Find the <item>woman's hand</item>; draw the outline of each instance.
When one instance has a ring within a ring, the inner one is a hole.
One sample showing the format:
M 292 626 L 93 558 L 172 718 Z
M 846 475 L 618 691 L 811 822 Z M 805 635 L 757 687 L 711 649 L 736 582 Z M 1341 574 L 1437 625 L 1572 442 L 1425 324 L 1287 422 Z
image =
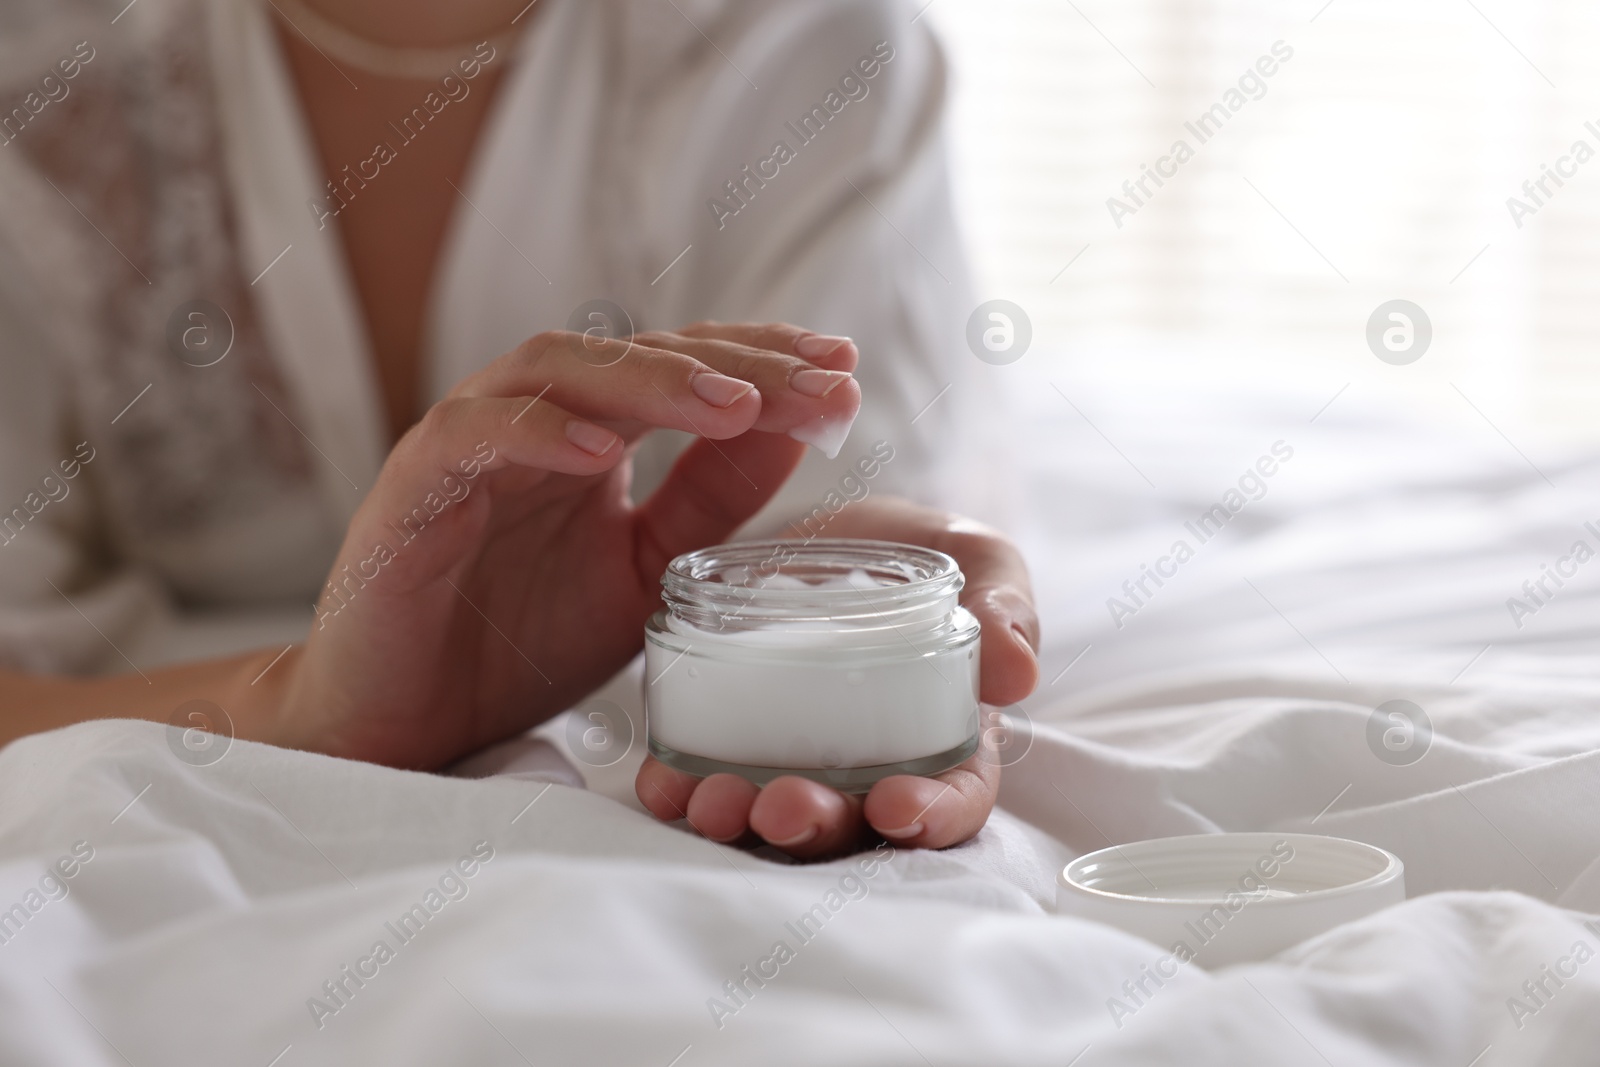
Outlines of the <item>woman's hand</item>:
M 399 441 L 349 527 L 309 640 L 289 658 L 275 742 L 398 766 L 429 769 L 536 724 L 578 701 L 628 662 L 642 645 L 642 625 L 659 604 L 659 577 L 673 556 L 722 540 L 766 503 L 793 470 L 806 448 L 788 433 L 815 440 L 816 430 L 854 417 L 860 402 L 854 344 L 791 327 L 702 324 L 674 333 L 638 334 L 630 344 L 563 332 L 540 334 L 459 385 Z M 698 435 L 655 494 L 637 508 L 629 502 L 630 456 L 634 442 L 657 426 Z
M 978 753 L 955 769 L 930 778 L 900 775 L 879 780 L 864 797 L 848 795 L 799 776 L 780 777 L 762 788 L 730 773 L 698 779 L 647 757 L 635 781 L 638 798 L 658 819 L 685 818 L 702 835 L 722 843 L 764 841 L 802 859 L 825 856 L 859 846 L 875 831 L 897 845 L 938 848 L 965 841 L 985 825 L 999 787 L 1000 764 L 984 730 Z M 874 499 L 850 505 L 830 524 L 829 536 L 879 539 L 922 545 L 954 556 L 967 579 L 960 600 L 982 623 L 980 698 L 989 705 L 1009 705 L 1024 699 L 1037 685 L 1039 628 L 1027 571 L 1018 551 L 999 533 L 974 522 L 904 501 Z

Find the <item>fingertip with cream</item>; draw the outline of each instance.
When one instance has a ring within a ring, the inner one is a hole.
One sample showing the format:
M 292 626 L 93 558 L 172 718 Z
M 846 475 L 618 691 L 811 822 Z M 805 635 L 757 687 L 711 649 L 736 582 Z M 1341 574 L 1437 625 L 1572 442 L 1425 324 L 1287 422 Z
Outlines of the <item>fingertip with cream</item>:
M 837 458 L 853 425 L 855 414 L 846 416 L 830 418 L 820 416 L 815 420 L 790 429 L 787 434 L 793 439 L 814 447 L 829 459 Z

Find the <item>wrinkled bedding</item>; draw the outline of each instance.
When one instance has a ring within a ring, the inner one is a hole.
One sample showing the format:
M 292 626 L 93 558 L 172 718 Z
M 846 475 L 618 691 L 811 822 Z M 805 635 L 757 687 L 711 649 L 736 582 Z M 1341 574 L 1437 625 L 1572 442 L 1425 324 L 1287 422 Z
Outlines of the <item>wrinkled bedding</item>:
M 1600 457 L 1511 448 L 1496 433 L 1422 428 L 1352 393 L 1319 414 L 1325 396 L 1198 388 L 1172 375 L 1163 386 L 1018 369 L 1017 528 L 1035 567 L 1047 637 L 1041 690 L 1016 710 L 1000 810 L 974 842 L 935 854 L 888 849 L 804 867 L 727 849 L 647 818 L 627 796 L 638 754 L 602 769 L 567 751 L 562 723 L 455 776 L 413 774 L 239 742 L 207 767 L 180 762 L 163 725 L 108 720 L 22 740 L 0 752 L 0 1056 L 4 1064 L 658 1064 L 1424 1064 L 1446 1066 L 1593 1063 L 1600 1013 L 1600 562 L 1577 572 L 1521 617 L 1506 604 L 1600 524 Z M 1166 948 L 1051 912 L 1055 873 L 1068 858 L 1111 843 L 1174 834 L 1248 829 L 1330 833 L 1380 844 L 1404 859 L 1410 900 L 1255 964 L 1139 981 Z M 1193 552 L 1159 585 L 1137 579 L 1185 538 Z M 637 717 L 636 672 L 601 693 Z M 1381 706 L 1422 709 L 1397 745 Z M 1203 542 L 1187 525 L 1220 502 L 1226 513 Z M 1261 475 L 1278 441 L 1293 451 Z

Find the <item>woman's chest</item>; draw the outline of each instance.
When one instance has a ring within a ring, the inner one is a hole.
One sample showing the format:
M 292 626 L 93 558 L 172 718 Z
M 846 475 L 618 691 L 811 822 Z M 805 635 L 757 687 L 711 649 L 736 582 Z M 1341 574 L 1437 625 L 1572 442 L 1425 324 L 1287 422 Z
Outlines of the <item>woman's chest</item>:
M 335 229 L 370 341 L 375 376 L 393 441 L 422 413 L 422 337 L 442 252 L 454 216 L 472 207 L 461 193 L 500 75 L 493 67 L 474 63 L 474 78 L 454 76 L 444 81 L 396 80 L 343 71 L 290 32 L 279 31 L 290 74 L 298 93 L 325 184 L 322 200 L 314 209 L 319 227 Z

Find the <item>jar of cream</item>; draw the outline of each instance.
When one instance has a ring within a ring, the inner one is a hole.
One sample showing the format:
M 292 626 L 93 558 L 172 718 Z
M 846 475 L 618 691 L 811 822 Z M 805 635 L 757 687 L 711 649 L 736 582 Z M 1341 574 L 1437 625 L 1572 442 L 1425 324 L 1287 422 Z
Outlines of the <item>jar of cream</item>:
M 664 607 L 646 623 L 646 709 L 648 749 L 659 761 L 698 777 L 727 771 L 761 784 L 783 775 L 802 775 L 848 792 L 862 792 L 889 774 L 936 774 L 967 760 L 979 746 L 979 623 L 957 600 L 965 578 L 952 557 L 923 548 L 878 540 L 749 541 L 698 550 L 673 559 L 662 579 Z

